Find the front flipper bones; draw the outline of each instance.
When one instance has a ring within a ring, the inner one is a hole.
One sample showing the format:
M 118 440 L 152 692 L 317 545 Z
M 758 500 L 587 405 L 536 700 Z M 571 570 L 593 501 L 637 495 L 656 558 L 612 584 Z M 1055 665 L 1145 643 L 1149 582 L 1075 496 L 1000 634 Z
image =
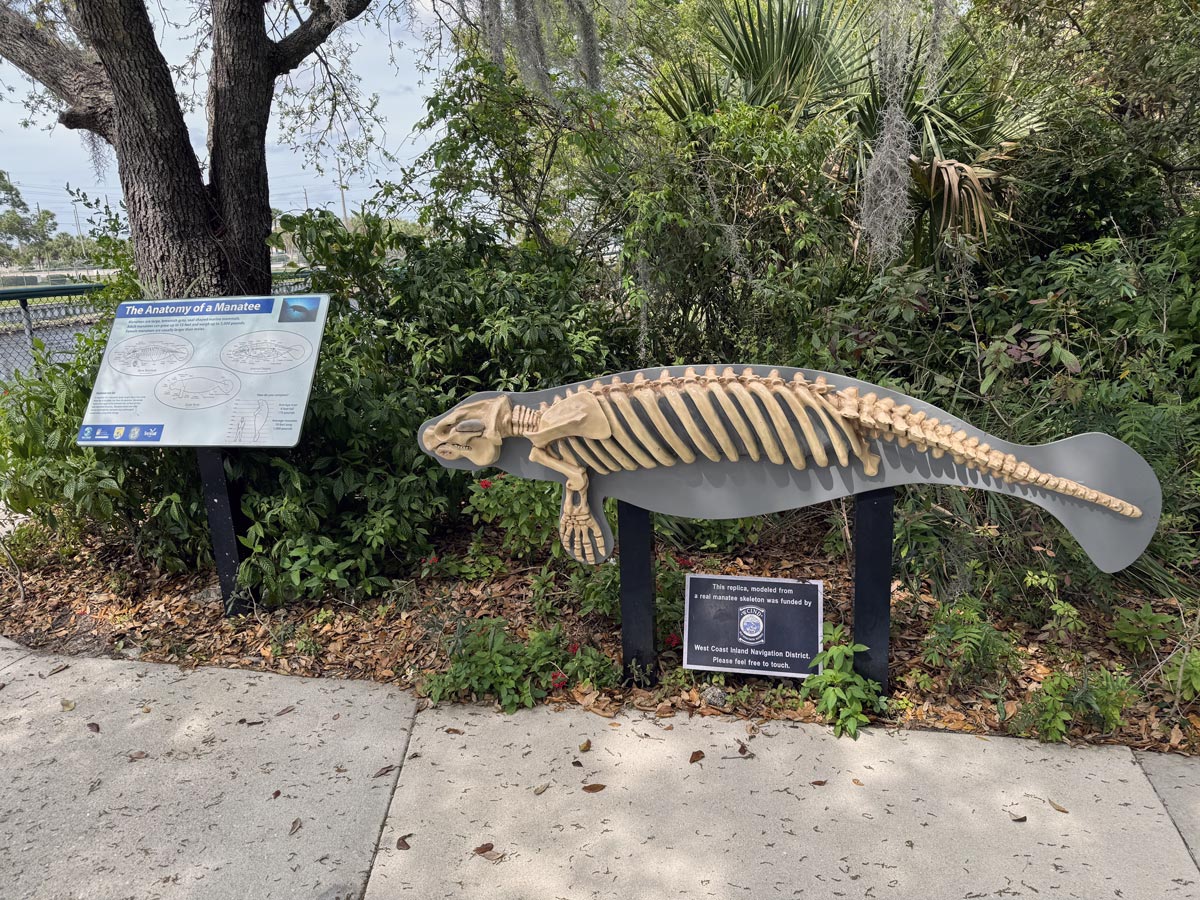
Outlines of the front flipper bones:
M 565 485 L 560 523 L 560 540 L 567 553 L 578 562 L 592 564 L 602 561 L 607 555 L 607 547 L 603 530 L 591 510 L 587 497 L 587 482 L 575 490 L 570 483 Z

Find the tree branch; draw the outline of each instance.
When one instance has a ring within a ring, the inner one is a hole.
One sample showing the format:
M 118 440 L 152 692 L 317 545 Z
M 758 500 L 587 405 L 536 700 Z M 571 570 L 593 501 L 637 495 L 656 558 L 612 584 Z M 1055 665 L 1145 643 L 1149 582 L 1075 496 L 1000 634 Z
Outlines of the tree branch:
M 0 2 L 0 56 L 7 60 L 36 82 L 44 86 L 67 107 L 59 116 L 59 120 L 66 128 L 91 130 L 110 142 L 113 138 L 113 92 L 107 74 L 98 61 L 78 48 L 61 40 L 51 28 L 38 28 L 35 23 L 15 11 L 6 3 Z
M 319 0 L 313 0 L 311 15 L 292 32 L 274 43 L 272 49 L 272 60 L 277 77 L 284 75 L 296 68 L 312 53 L 341 25 L 359 16 L 369 7 L 371 0 L 345 0 L 343 9 L 335 11 L 335 5 Z

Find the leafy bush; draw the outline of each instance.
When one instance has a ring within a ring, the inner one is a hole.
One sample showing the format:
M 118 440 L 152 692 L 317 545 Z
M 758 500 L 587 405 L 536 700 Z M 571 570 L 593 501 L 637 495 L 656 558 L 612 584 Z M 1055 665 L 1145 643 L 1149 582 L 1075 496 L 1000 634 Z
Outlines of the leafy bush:
M 1100 669 L 1077 676 L 1061 671 L 1052 673 L 1044 679 L 1039 690 L 1019 709 L 1010 722 L 1010 729 L 1022 734 L 1033 733 L 1043 741 L 1054 742 L 1063 740 L 1072 724 L 1086 722 L 1106 732 L 1112 732 L 1122 724 L 1121 713 L 1140 696 L 1127 675 Z
M 620 678 L 611 660 L 593 647 L 563 649 L 560 628 L 531 632 L 526 643 L 513 640 L 501 619 L 489 618 L 472 621 L 460 635 L 451 655 L 451 663 L 446 672 L 434 675 L 425 686 L 434 704 L 446 698 L 466 695 L 493 696 L 506 712 L 514 712 L 521 707 L 531 707 L 552 689 L 585 682 L 596 688 L 613 687 Z
M 942 604 L 934 614 L 929 633 L 923 641 L 923 653 L 926 664 L 940 668 L 945 666 L 949 674 L 949 686 L 986 682 L 1006 673 L 1015 661 L 1016 654 L 1010 636 L 996 629 L 985 617 L 982 603 L 976 597 L 964 596 L 952 604 Z
M 884 712 L 888 701 L 880 695 L 880 684 L 853 671 L 853 656 L 868 649 L 865 645 L 850 643 L 843 626 L 825 623 L 823 635 L 824 650 L 811 662 L 811 668 L 824 667 L 821 672 L 806 679 L 801 690 L 803 697 L 817 696 L 817 709 L 833 726 L 835 735 L 847 734 L 857 740 L 859 728 L 869 722 L 867 711 Z
M 735 519 L 691 519 L 662 515 L 657 515 L 654 520 L 656 534 L 678 549 L 686 551 L 705 551 L 721 553 L 738 553 L 756 544 L 762 535 L 767 519 L 761 516 Z
M 565 555 L 558 538 L 559 517 L 561 502 L 561 487 L 555 483 L 505 477 L 503 472 L 491 478 L 482 478 L 471 484 L 465 510 L 474 522 L 488 525 L 504 550 L 514 557 L 523 558 L 548 554 L 557 558 Z
M 1185 702 L 1191 702 L 1200 696 L 1200 649 L 1192 648 L 1180 648 L 1163 669 L 1163 682 L 1165 687 Z
M 615 559 L 596 566 L 586 566 L 581 564 L 573 566 L 569 579 L 569 591 L 579 601 L 579 611 L 581 615 L 600 615 L 616 622 L 620 622 L 620 567 Z
M 404 234 L 367 215 L 352 234 L 331 214 L 316 212 L 281 220 L 281 228 L 317 268 L 310 274 L 314 290 L 329 290 L 334 298 L 300 445 L 291 451 L 229 453 L 229 473 L 243 485 L 243 508 L 253 524 L 244 541 L 254 553 L 242 568 L 241 581 L 273 602 L 336 591 L 352 597 L 379 591 L 429 550 L 432 531 L 458 515 L 468 478 L 440 467 L 417 449 L 416 432 L 421 423 L 479 388 L 523 389 L 567 382 L 618 367 L 628 344 L 620 317 L 611 306 L 583 294 L 587 272 L 571 254 L 511 247 L 482 232 L 452 241 L 427 240 Z M 188 450 L 81 449 L 73 442 L 103 347 L 102 328 L 80 340 L 80 352 L 65 364 L 43 362 L 37 377 L 18 377 L 0 403 L 0 498 L 16 511 L 29 513 L 48 525 L 100 529 L 167 570 L 207 565 L 209 549 L 194 457 Z
M 1167 638 L 1170 633 L 1168 629 L 1175 621 L 1171 615 L 1155 613 L 1148 602 L 1144 602 L 1138 609 L 1122 608 L 1117 609 L 1114 625 L 1106 634 L 1118 643 L 1137 654 L 1147 653 L 1156 645 Z

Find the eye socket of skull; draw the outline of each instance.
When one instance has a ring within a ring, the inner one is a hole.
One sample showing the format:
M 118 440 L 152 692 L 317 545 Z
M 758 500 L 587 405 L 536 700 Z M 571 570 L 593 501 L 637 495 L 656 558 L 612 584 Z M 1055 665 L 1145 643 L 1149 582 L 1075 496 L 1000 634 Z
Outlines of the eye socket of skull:
M 461 433 L 476 434 L 482 434 L 485 430 L 485 423 L 480 419 L 473 418 L 464 420 L 456 425 L 454 430 Z

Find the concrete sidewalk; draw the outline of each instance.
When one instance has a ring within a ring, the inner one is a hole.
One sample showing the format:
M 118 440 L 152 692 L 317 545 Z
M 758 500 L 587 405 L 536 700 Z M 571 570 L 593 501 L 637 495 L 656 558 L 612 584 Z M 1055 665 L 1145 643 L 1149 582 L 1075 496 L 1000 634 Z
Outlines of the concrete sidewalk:
M 812 897 L 816 898 L 1200 898 L 1200 760 L 1135 754 L 1124 748 L 1070 748 L 1005 738 L 873 730 L 854 743 L 815 726 L 632 714 L 609 720 L 579 710 L 542 708 L 507 717 L 484 707 L 445 706 L 415 714 L 412 699 L 382 685 L 47 656 L 0 645 L 0 791 L 0 897 L 24 898 L 483 898 L 500 900 Z
M 7 642 L 0 644 L 0 843 L 0 895 L 4 900 L 100 898 L 359 898 L 362 894 L 405 750 L 415 706 L 409 695 L 371 683 L 296 678 L 214 668 L 182 671 L 176 667 L 30 653 Z

